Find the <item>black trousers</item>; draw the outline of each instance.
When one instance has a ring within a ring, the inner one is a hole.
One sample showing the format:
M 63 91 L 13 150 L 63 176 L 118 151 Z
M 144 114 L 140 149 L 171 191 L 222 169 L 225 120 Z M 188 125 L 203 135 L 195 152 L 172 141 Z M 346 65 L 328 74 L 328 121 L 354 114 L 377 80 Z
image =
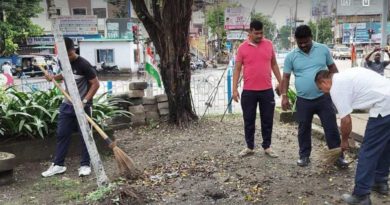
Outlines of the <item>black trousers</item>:
M 244 123 L 245 131 L 245 138 L 248 149 L 254 149 L 255 145 L 254 140 L 255 129 L 256 115 L 257 105 L 259 105 L 261 126 L 261 130 L 263 141 L 261 146 L 265 149 L 269 148 L 271 144 L 271 140 L 273 124 L 273 118 L 275 106 L 274 93 L 272 88 L 267 90 L 261 91 L 257 91 L 243 90 L 241 97 L 241 104 L 243 112 Z
M 321 121 L 322 126 L 324 129 L 326 141 L 329 149 L 340 147 L 341 140 L 336 120 L 335 108 L 334 108 L 330 95 L 324 95 L 320 97 L 312 100 L 305 99 L 298 96 L 296 105 L 297 111 L 297 120 L 299 124 L 298 129 L 299 153 L 299 157 L 310 157 L 312 147 L 311 143 L 311 139 L 312 121 L 314 114 L 318 115 Z
M 56 153 L 55 158 L 53 162 L 56 165 L 64 166 L 65 158 L 67 154 L 71 139 L 71 136 L 73 133 L 79 131 L 81 139 L 81 160 L 80 162 L 81 166 L 90 166 L 90 157 L 83 138 L 81 133 L 75 112 L 73 106 L 65 103 L 62 103 L 60 107 L 59 118 L 58 116 L 57 138 Z M 84 109 L 89 116 L 91 116 L 91 110 L 89 106 L 86 106 Z

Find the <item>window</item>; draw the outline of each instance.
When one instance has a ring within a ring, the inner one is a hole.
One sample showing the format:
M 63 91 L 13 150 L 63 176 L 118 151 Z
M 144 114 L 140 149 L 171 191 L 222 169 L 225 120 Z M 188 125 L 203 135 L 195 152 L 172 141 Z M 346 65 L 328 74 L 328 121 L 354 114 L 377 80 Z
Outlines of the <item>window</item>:
M 60 8 L 56 8 L 55 11 L 56 11 L 56 15 L 59 16 L 61 15 L 61 9 Z M 51 18 L 51 16 L 50 12 L 48 12 L 49 18 Z
M 72 9 L 73 15 L 86 15 L 86 8 L 74 8 Z
M 98 19 L 99 18 L 106 18 L 106 9 L 104 8 L 93 8 L 93 15 L 96 15 Z
M 105 62 L 107 64 L 114 64 L 114 56 L 113 49 L 97 49 L 97 61 L 98 63 Z

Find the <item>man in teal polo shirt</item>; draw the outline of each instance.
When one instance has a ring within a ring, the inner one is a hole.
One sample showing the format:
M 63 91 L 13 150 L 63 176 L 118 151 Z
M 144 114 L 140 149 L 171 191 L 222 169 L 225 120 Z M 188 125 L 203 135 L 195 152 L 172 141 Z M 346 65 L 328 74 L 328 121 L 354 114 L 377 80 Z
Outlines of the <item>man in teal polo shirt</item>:
M 312 41 L 312 34 L 310 28 L 306 25 L 302 25 L 296 28 L 295 37 L 298 47 L 292 51 L 286 56 L 283 73 L 282 88 L 282 109 L 287 110 L 290 106 L 286 94 L 289 86 L 290 76 L 292 72 L 295 77 L 295 86 L 297 93 L 297 99 L 296 103 L 298 127 L 299 155 L 299 159 L 296 165 L 304 167 L 310 163 L 310 156 L 312 147 L 311 142 L 311 137 L 312 121 L 314 114 L 318 115 L 321 121 L 325 134 L 327 144 L 329 149 L 340 147 L 341 142 L 336 120 L 335 110 L 329 95 L 324 95 L 317 87 L 314 80 L 316 73 L 320 70 L 327 67 L 331 73 L 339 72 L 332 58 L 328 48 L 324 45 Z M 348 166 L 342 156 L 336 163 L 336 165 L 343 168 Z

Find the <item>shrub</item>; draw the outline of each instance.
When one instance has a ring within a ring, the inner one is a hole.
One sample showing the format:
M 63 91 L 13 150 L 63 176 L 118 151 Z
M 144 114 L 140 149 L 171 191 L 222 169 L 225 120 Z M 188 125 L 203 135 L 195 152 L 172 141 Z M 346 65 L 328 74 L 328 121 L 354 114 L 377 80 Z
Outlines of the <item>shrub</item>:
M 64 97 L 55 89 L 47 91 L 28 92 L 28 93 L 18 91 L 12 88 L 5 91 L 0 91 L 0 97 L 1 101 L 0 110 L 0 137 L 12 137 L 10 138 L 25 136 L 33 138 L 49 136 L 54 134 L 57 127 L 57 119 L 59 112 L 59 107 Z M 101 125 L 103 129 L 107 126 L 107 120 L 118 115 L 132 115 L 128 112 L 120 109 L 115 105 L 119 100 L 109 97 L 105 94 L 97 97 L 94 101 L 93 114 L 93 118 L 97 124 Z

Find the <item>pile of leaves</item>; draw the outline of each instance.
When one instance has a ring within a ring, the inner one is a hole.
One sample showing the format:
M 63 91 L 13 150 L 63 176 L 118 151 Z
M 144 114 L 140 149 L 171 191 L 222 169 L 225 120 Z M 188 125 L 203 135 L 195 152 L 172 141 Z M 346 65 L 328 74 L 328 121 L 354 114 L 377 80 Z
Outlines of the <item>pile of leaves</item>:
M 20 137 L 41 138 L 45 138 L 45 136 L 51 136 L 55 133 L 60 104 L 62 103 L 63 97 L 55 88 L 48 91 L 21 92 L 11 88 L 10 89 L 0 91 L 0 98 L 1 102 L 0 107 L 0 139 Z M 107 121 L 111 118 L 120 115 L 126 115 L 130 117 L 131 113 L 120 109 L 117 105 L 119 100 L 109 97 L 105 94 L 104 94 L 94 99 L 93 114 L 93 118 L 95 122 L 104 128 L 108 127 Z

